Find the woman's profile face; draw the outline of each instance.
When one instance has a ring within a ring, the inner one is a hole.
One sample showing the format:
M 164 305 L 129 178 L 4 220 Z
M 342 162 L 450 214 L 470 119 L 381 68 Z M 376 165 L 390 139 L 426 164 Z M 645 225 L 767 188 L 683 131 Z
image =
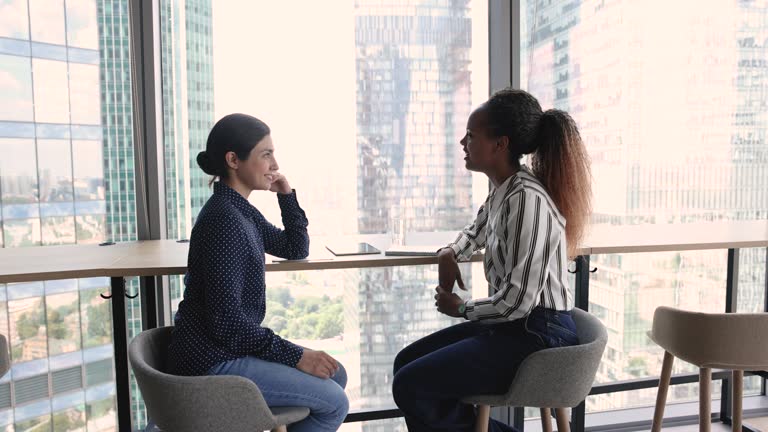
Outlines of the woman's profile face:
M 490 171 L 497 163 L 496 159 L 500 157 L 506 157 L 499 149 L 498 140 L 489 136 L 487 114 L 484 108 L 480 107 L 473 112 L 469 117 L 466 128 L 466 133 L 460 142 L 465 155 L 465 166 L 468 170 L 486 173 Z
M 274 175 L 279 170 L 279 166 L 274 155 L 274 146 L 270 135 L 266 135 L 251 151 L 247 159 L 239 161 L 235 174 L 242 183 L 252 190 L 269 190 L 272 184 L 275 179 Z

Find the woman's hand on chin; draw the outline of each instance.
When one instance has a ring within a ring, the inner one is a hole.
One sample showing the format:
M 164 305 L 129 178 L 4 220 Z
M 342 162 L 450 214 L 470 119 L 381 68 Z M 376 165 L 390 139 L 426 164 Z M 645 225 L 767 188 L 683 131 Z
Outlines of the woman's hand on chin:
M 288 194 L 292 193 L 292 189 L 286 177 L 280 173 L 274 172 L 276 173 L 271 174 L 272 178 L 272 182 L 269 191 L 282 194 Z

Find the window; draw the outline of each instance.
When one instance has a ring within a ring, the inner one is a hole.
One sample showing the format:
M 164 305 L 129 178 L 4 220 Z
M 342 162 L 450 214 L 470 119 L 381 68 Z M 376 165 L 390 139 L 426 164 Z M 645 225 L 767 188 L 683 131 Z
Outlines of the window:
M 395 224 L 404 225 L 408 237 L 437 235 L 440 243 L 452 240 L 456 231 L 472 221 L 489 187 L 485 176 L 472 176 L 465 168 L 460 144 L 471 109 L 488 98 L 488 16 L 486 0 L 461 2 L 369 1 L 230 4 L 225 1 L 203 2 L 189 1 L 162 5 L 161 20 L 166 189 L 169 238 L 188 238 L 195 218 L 211 192 L 207 178 L 194 161 L 215 121 L 229 113 L 244 112 L 262 119 L 271 127 L 278 163 L 295 189 L 309 220 L 314 252 L 324 252 L 323 236 L 369 234 L 390 237 Z M 391 407 L 390 385 L 375 381 L 391 375 L 392 358 L 406 343 L 451 323 L 434 311 L 430 285 L 437 280 L 436 268 L 412 268 L 267 274 L 268 314 L 265 323 L 287 338 L 334 353 L 350 370 L 349 392 L 354 408 Z M 281 221 L 274 194 L 255 191 L 250 200 L 274 223 Z M 465 275 L 483 295 L 488 292 L 481 268 L 466 266 Z M 183 289 L 180 277 L 171 282 L 176 305 Z M 452 231 L 441 236 L 435 231 Z
M 31 68 L 29 60 L 22 57 L 6 55 L 0 55 L 0 73 L 2 77 L 0 81 L 0 91 L 3 94 L 4 102 L 0 108 L 0 117 L 4 121 L 31 121 L 33 117 L 32 84 L 32 79 Z
M 125 202 L 135 198 L 125 192 L 133 189 L 133 168 L 116 169 L 133 158 L 130 80 L 128 46 L 127 0 L 110 1 L 115 7 L 99 8 L 96 0 L 47 0 L 34 1 L 0 0 L 0 93 L 3 97 L 0 121 L 0 246 L 8 248 L 46 245 L 135 240 L 135 206 Z M 7 396 L 14 404 L 0 407 L 0 431 L 36 429 L 73 430 L 114 428 L 116 424 L 112 362 L 111 306 L 97 294 L 110 291 L 104 280 L 45 281 L 34 284 L 0 285 L 0 333 L 8 335 L 12 353 L 12 370 L 5 379 L 15 382 Z
M 568 110 L 577 122 L 592 159 L 595 224 L 668 224 L 720 220 L 768 219 L 768 166 L 764 161 L 768 152 L 765 141 L 766 113 L 765 20 L 768 7 L 764 2 L 721 2 L 716 5 L 689 1 L 654 7 L 642 2 L 619 1 L 601 2 L 527 0 L 522 2 L 521 61 L 521 86 L 539 98 L 544 108 Z M 599 270 L 592 278 L 590 300 L 612 332 L 608 347 L 618 353 L 617 359 L 604 359 L 606 369 L 597 376 L 601 382 L 659 375 L 661 352 L 643 335 L 650 327 L 653 309 L 661 304 L 715 313 L 725 311 L 725 251 L 696 252 L 617 255 L 592 257 Z M 746 249 L 741 251 L 739 310 L 761 310 L 764 304 L 765 250 Z M 653 404 L 656 391 L 595 396 L 587 400 L 589 412 Z M 683 388 L 670 394 L 670 401 L 690 400 L 696 395 Z M 759 391 L 760 380 L 746 380 L 746 392 Z M 739 200 L 742 193 L 751 189 L 761 192 L 749 199 Z

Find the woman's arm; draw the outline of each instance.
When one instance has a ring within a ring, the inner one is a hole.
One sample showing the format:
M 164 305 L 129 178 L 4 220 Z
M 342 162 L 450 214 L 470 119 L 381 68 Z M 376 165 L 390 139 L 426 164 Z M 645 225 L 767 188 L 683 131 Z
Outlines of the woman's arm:
M 511 195 L 505 202 L 503 212 L 508 213 L 506 224 L 507 237 L 497 250 L 485 252 L 492 254 L 491 259 L 496 269 L 504 269 L 504 276 L 497 284 L 498 291 L 491 297 L 467 301 L 465 313 L 470 320 L 496 320 L 500 319 L 513 320 L 526 315 L 536 305 L 536 301 L 546 281 L 548 268 L 561 236 L 557 218 L 551 213 L 542 196 L 534 192 L 522 190 Z
M 464 228 L 453 243 L 449 244 L 447 247 L 453 250 L 453 254 L 457 261 L 467 261 L 477 251 L 486 247 L 486 227 L 488 220 L 488 213 L 486 209 L 488 202 L 488 198 L 485 203 L 479 208 L 475 221 Z
M 287 259 L 305 259 L 309 253 L 309 238 L 307 230 L 308 221 L 304 212 L 299 205 L 295 190 L 289 194 L 278 194 L 278 202 L 281 209 L 282 220 L 285 229 L 281 229 L 275 226 L 262 217 L 258 223 L 264 244 L 265 252 L 271 255 Z
M 298 202 L 295 191 L 290 186 L 286 178 L 282 174 L 276 173 L 274 181 L 270 190 L 277 193 L 284 229 L 278 228 L 262 217 L 258 223 L 264 243 L 265 252 L 271 255 L 287 259 L 305 259 L 309 253 L 309 237 L 307 231 L 308 221 Z
M 449 293 L 452 292 L 453 286 L 456 281 L 461 289 L 465 289 L 458 262 L 468 260 L 474 252 L 484 247 L 486 242 L 486 226 L 488 217 L 485 203 L 479 210 L 475 221 L 471 224 L 465 227 L 454 242 L 443 248 L 438 251 L 438 262 L 439 286 Z

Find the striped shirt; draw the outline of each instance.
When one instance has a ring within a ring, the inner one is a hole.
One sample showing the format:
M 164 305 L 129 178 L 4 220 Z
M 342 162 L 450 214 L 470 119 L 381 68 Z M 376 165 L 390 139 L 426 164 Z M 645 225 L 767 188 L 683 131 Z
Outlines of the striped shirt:
M 565 230 L 565 221 L 543 185 L 525 165 L 497 188 L 492 189 L 484 204 L 480 207 L 476 220 L 464 228 L 455 241 L 449 245 L 459 261 L 467 261 L 475 251 L 485 248 L 484 266 L 486 276 L 492 297 L 471 300 L 466 303 L 466 315 L 470 320 L 511 321 L 527 316 L 535 306 L 558 310 L 571 310 L 574 305 L 567 277 L 567 252 Z

